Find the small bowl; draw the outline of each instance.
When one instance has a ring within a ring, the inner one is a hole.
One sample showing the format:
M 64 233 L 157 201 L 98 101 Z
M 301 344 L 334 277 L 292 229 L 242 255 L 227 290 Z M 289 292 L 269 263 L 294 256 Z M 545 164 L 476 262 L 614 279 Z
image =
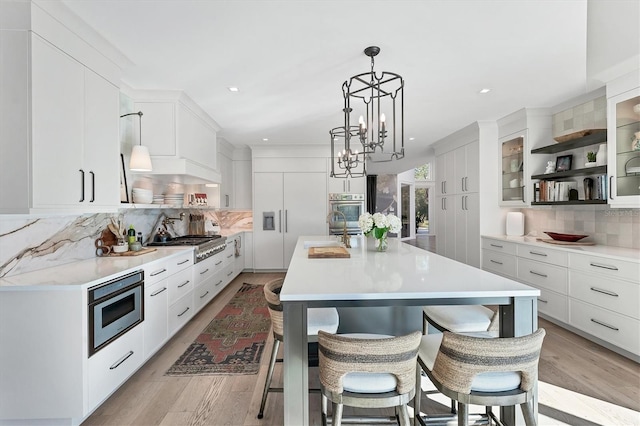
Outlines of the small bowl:
M 549 232 L 545 231 L 544 233 L 548 235 L 554 240 L 568 242 L 576 242 L 584 238 L 588 237 L 588 235 L 566 234 L 561 233 Z
M 124 244 L 126 245 L 113 245 L 112 247 L 112 251 L 115 253 L 122 253 L 127 252 L 129 248 L 128 245 Z
M 136 242 L 129 243 L 129 250 L 133 251 L 134 252 L 140 251 L 142 248 L 142 246 L 140 242 L 138 241 L 134 241 Z

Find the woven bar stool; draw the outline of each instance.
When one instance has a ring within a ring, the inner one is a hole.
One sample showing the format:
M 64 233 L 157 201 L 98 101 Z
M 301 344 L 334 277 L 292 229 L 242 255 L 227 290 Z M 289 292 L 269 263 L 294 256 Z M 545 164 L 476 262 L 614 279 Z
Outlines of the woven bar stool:
M 520 405 L 527 426 L 536 426 L 536 421 L 532 406 L 533 390 L 537 381 L 538 363 L 545 330 L 541 328 L 529 335 L 512 338 L 484 338 L 447 332 L 423 336 L 419 349 L 416 389 L 414 425 L 426 425 L 420 414 L 421 393 L 420 378 L 420 370 L 424 370 L 439 392 L 458 402 L 458 426 L 468 425 L 468 404 L 482 405 L 486 407 L 486 416 L 498 424 L 502 424 L 492 412 L 491 406 L 503 406 Z
M 285 279 L 276 279 L 264 285 L 264 292 L 268 305 L 271 320 L 274 339 L 268 371 L 264 386 L 260 408 L 257 418 L 262 419 L 264 415 L 264 410 L 267 398 L 269 392 L 282 392 L 283 388 L 270 387 L 276 362 L 282 362 L 282 359 L 277 359 L 277 353 L 281 342 L 283 342 L 283 309 L 279 296 L 284 280 Z M 307 310 L 307 332 L 308 336 L 317 336 L 319 330 L 335 333 L 338 329 L 339 321 L 338 311 L 334 308 L 311 308 Z M 312 345 L 317 346 L 314 342 Z
M 427 324 L 431 324 L 435 328 L 440 331 L 449 331 L 457 333 L 482 332 L 488 331 L 496 337 L 498 337 L 498 313 L 482 305 L 448 305 L 446 306 L 425 306 L 423 309 L 423 334 L 427 334 Z
M 322 397 L 322 425 L 327 426 L 327 410 L 328 400 L 332 400 L 333 408 L 332 426 L 338 426 L 342 424 L 343 405 L 362 408 L 378 408 L 395 407 L 401 425 L 410 425 L 409 415 L 407 405 L 415 394 L 415 377 L 417 353 L 421 335 L 419 331 L 400 337 L 366 334 L 352 334 L 336 335 L 319 331 L 318 336 L 320 377 Z

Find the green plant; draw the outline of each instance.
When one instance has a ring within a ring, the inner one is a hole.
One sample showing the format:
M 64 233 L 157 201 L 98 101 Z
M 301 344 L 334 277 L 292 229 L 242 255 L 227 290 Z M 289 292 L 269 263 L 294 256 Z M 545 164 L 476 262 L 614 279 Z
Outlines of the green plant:
M 596 153 L 589 151 L 591 152 L 587 152 L 587 158 L 588 162 L 595 162 L 596 160 Z

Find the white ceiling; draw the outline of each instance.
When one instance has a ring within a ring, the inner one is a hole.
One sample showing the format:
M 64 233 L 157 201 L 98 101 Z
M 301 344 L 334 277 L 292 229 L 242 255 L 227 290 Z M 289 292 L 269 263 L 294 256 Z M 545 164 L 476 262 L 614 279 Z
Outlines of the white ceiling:
M 125 55 L 133 64 L 123 70 L 123 82 L 135 89 L 161 89 L 182 90 L 223 127 L 219 135 L 234 145 L 326 144 L 329 150 L 329 129 L 342 124 L 342 84 L 349 76 L 370 70 L 370 61 L 362 49 L 373 44 L 382 48 L 376 59 L 376 70 L 396 72 L 405 79 L 405 143 L 409 159 L 423 156 L 428 145 L 477 120 L 496 120 L 523 107 L 550 107 L 585 93 L 587 86 L 587 0 L 449 0 L 445 1 L 359 0 L 251 0 L 220 1 L 214 0 L 62 0 L 66 5 Z M 492 88 L 489 94 L 479 95 L 480 88 Z M 241 88 L 237 94 L 227 90 L 231 85 Z

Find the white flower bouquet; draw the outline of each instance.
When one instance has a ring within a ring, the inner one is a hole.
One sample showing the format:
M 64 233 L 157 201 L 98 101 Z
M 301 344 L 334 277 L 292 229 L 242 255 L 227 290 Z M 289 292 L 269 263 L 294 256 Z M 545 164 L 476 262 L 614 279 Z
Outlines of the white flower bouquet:
M 388 232 L 397 233 L 401 230 L 401 220 L 396 216 L 392 214 L 385 215 L 381 213 L 375 213 L 372 215 L 369 213 L 365 213 L 360 216 L 358 221 L 360 228 L 366 236 L 373 236 L 377 239 L 385 239 Z

